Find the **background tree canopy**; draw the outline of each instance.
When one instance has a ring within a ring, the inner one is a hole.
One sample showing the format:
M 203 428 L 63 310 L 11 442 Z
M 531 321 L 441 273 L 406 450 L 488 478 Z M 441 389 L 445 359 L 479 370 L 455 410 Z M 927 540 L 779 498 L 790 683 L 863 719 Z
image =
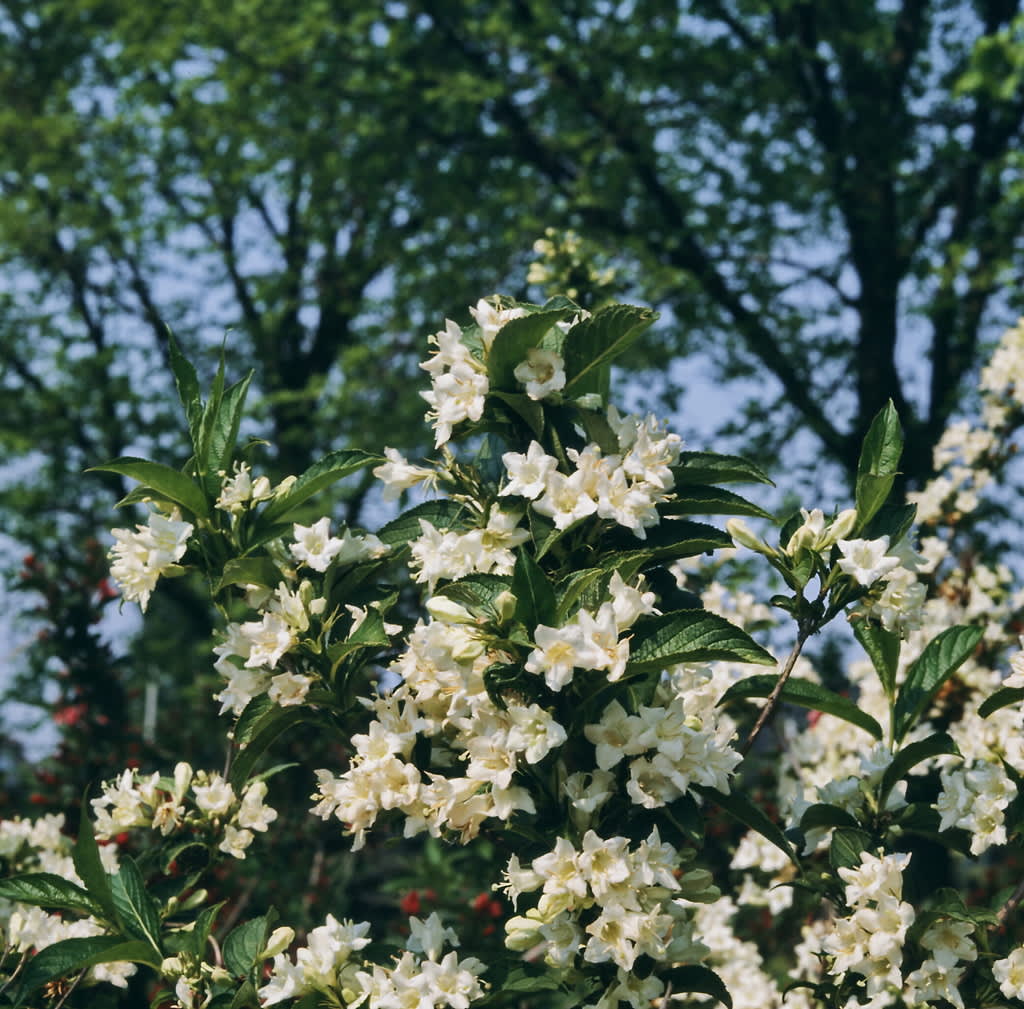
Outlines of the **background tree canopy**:
M 577 230 L 615 272 L 612 283 L 579 292 L 586 303 L 612 292 L 663 312 L 639 364 L 660 371 L 684 355 L 702 354 L 744 408 L 747 445 L 766 462 L 806 430 L 821 448 L 816 461 L 850 477 L 870 417 L 891 396 L 907 429 L 906 480 L 917 484 L 931 469 L 931 448 L 957 408 L 980 348 L 1020 311 L 1024 223 L 1022 164 L 1024 45 L 1020 3 L 1004 0 L 728 0 L 585 2 L 419 0 L 369 5 L 337 0 L 210 0 L 153 6 L 118 0 L 1 0 L 0 5 L 0 383 L 0 440 L 13 472 L 0 504 L 7 533 L 42 555 L 110 526 L 110 504 L 127 490 L 116 477 L 82 476 L 86 466 L 136 450 L 182 462 L 186 451 L 166 365 L 169 325 L 192 358 L 211 364 L 222 345 L 232 374 L 255 367 L 265 433 L 280 450 L 271 474 L 297 471 L 328 446 L 415 446 L 423 404 L 410 393 L 425 334 L 488 290 L 540 296 L 524 283 L 532 243 L 548 228 Z M 207 625 L 185 583 L 172 583 L 132 662 L 133 674 L 191 684 L 196 710 L 209 709 Z M 343 505 L 349 521 L 359 521 L 368 482 Z M 687 391 L 665 380 L 667 406 Z

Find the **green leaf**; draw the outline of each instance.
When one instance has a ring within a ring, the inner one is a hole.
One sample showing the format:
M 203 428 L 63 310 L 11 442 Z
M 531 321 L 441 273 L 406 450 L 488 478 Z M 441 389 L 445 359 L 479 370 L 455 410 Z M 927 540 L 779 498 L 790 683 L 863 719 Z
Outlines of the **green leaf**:
M 61 910 L 72 909 L 91 914 L 96 912 L 98 908 L 96 901 L 82 888 L 61 876 L 50 873 L 33 873 L 13 876 L 0 880 L 0 898 L 40 907 L 51 910 Z
M 863 711 L 852 701 L 813 682 L 790 676 L 783 687 L 780 696 L 781 700 L 798 706 L 831 714 L 863 729 L 880 741 L 883 736 L 883 730 L 877 721 L 869 714 Z M 762 698 L 770 696 L 778 681 L 778 674 L 762 674 L 748 677 L 733 684 L 725 693 L 719 703 L 723 704 L 737 699 Z
M 117 922 L 118 918 L 110 883 L 110 878 L 102 864 L 91 821 L 88 816 L 89 804 L 83 795 L 78 833 L 72 852 L 73 864 L 89 895 L 102 910 L 105 917 L 112 923 Z
M 865 438 L 858 463 L 855 492 L 858 521 L 858 528 L 862 529 L 877 513 L 888 497 L 894 482 L 903 448 L 903 434 L 898 416 L 891 399 L 874 419 Z
M 126 476 L 155 491 L 159 496 L 177 504 L 194 516 L 207 517 L 209 512 L 206 496 L 191 477 L 162 464 L 132 457 L 122 457 L 102 465 L 94 467 L 87 471 L 111 472 Z
M 245 922 L 234 929 L 225 939 L 223 945 L 223 953 L 225 965 L 237 977 L 244 977 L 259 961 L 259 955 L 265 947 L 269 931 L 277 915 L 272 909 L 268 914 Z
M 554 592 L 546 574 L 533 558 L 524 550 L 518 551 L 512 578 L 511 590 L 517 599 L 515 617 L 530 629 L 540 624 L 551 625 L 556 616 L 556 604 Z
M 245 707 L 239 716 L 232 735 L 235 744 L 241 747 L 247 744 L 253 737 L 258 730 L 261 721 L 268 712 L 277 708 L 273 700 L 266 694 L 262 694 L 253 698 Z
M 723 793 L 715 789 L 704 786 L 694 786 L 695 790 L 701 795 L 715 803 L 741 823 L 762 836 L 781 850 L 795 863 L 799 865 L 792 847 L 781 830 L 765 813 L 741 792 Z
M 629 670 L 636 672 L 655 669 L 683 662 L 726 661 L 774 665 L 776 660 L 743 631 L 722 617 L 703 610 L 682 610 L 643 620 L 636 625 L 630 651 Z
M 111 888 L 115 905 L 127 931 L 135 938 L 148 942 L 159 959 L 161 955 L 160 924 L 159 908 L 151 896 L 146 892 L 144 880 L 135 862 L 130 856 L 122 855 L 118 873 L 111 878 Z
M 732 546 L 733 542 L 729 535 L 712 526 L 683 519 L 670 519 L 651 529 L 646 530 L 646 540 L 639 540 L 626 529 L 617 529 L 607 537 L 607 548 L 616 553 L 601 565 L 610 570 L 633 564 L 643 566 L 697 555 Z
M 487 360 L 488 381 L 491 389 L 512 392 L 521 392 L 522 386 L 514 377 L 514 369 L 526 359 L 528 351 L 540 345 L 543 338 L 557 323 L 571 316 L 576 310 L 566 307 L 553 310 L 534 312 L 507 322 L 496 332 Z
M 384 622 L 382 614 L 374 608 L 370 607 L 365 618 L 356 629 L 347 639 L 335 643 L 328 647 L 327 654 L 334 669 L 344 657 L 364 648 L 387 648 L 390 642 L 384 629 Z
M 544 421 L 544 411 L 540 402 L 530 399 L 526 394 L 503 392 L 492 388 L 489 395 L 499 400 L 507 406 L 514 414 L 522 419 L 538 442 L 543 439 Z
M 511 969 L 499 985 L 501 993 L 516 992 L 526 993 L 538 991 L 549 991 L 558 990 L 560 986 L 559 979 L 551 969 L 534 964 L 518 964 Z
M 659 976 L 669 983 L 674 996 L 683 993 L 698 993 L 710 996 L 715 1001 L 731 1009 L 732 1003 L 730 994 L 722 979 L 710 968 L 698 963 L 671 967 L 663 971 L 659 971 Z
M 677 487 L 740 482 L 756 482 L 774 486 L 773 482 L 757 465 L 743 457 L 706 452 L 682 452 L 672 471 Z
M 905 776 L 910 769 L 926 759 L 943 754 L 959 755 L 959 750 L 954 740 L 945 732 L 932 734 L 921 740 L 910 743 L 895 755 L 892 762 L 883 775 L 879 788 L 878 803 L 880 808 L 884 808 L 886 800 L 893 787 Z
M 859 823 L 848 811 L 840 807 L 826 803 L 815 803 L 806 808 L 800 820 L 799 827 L 801 832 L 806 833 L 816 829 L 842 827 L 859 829 Z
M 316 493 L 335 482 L 370 465 L 376 465 L 386 461 L 382 456 L 357 450 L 342 450 L 332 452 L 308 468 L 295 482 L 287 492 L 270 501 L 260 514 L 264 522 L 276 522 L 282 520 L 291 512 Z
M 466 509 L 456 502 L 446 499 L 425 502 L 409 509 L 381 528 L 377 534 L 381 541 L 390 546 L 396 546 L 418 538 L 422 535 L 421 520 L 427 522 L 442 531 L 461 527 L 467 515 Z
M 979 706 L 978 713 L 983 719 L 998 710 L 1024 701 L 1024 687 L 1013 688 L 1009 687 L 1004 687 L 998 689 Z
M 575 325 L 567 335 L 563 348 L 567 381 L 563 392 L 568 398 L 593 391 L 601 392 L 602 373 L 612 361 L 632 346 L 643 332 L 655 322 L 659 315 L 648 309 L 625 305 L 611 305 L 599 310 L 592 317 Z
M 234 384 L 223 393 L 215 415 L 211 416 L 204 433 L 206 441 L 197 448 L 198 456 L 208 493 L 218 493 L 222 484 L 221 471 L 227 470 L 233 456 L 247 393 L 254 374 L 251 370 L 245 377 Z
M 769 519 L 774 518 L 771 514 L 755 504 L 736 494 L 725 489 L 706 485 L 693 485 L 678 490 L 675 498 L 658 507 L 662 515 L 741 515 Z
M 960 625 L 945 630 L 931 641 L 910 668 L 895 703 L 894 718 L 894 737 L 899 742 L 928 707 L 939 688 L 972 654 L 982 637 L 983 627 Z
M 834 869 L 845 868 L 853 868 L 861 865 L 861 854 L 871 842 L 871 836 L 867 832 L 859 829 L 841 827 L 834 830 L 829 851 L 830 862 Z
M 226 562 L 213 590 L 215 594 L 232 585 L 254 584 L 274 589 L 286 578 L 269 556 L 250 556 L 248 557 L 233 557 Z
M 199 426 L 202 414 L 202 407 L 197 374 L 195 368 L 182 352 L 173 334 L 168 329 L 169 359 L 180 401 L 185 409 L 194 449 L 198 450 Z
M 883 536 L 890 536 L 890 547 L 898 544 L 910 529 L 916 517 L 917 506 L 913 504 L 905 505 L 884 505 L 860 531 L 860 537 L 867 539 L 877 539 Z
M 864 618 L 859 618 L 852 621 L 852 625 L 855 636 L 866 652 L 879 676 L 887 697 L 894 697 L 901 643 L 899 635 L 885 629 L 881 625 Z
M 301 722 L 315 722 L 316 718 L 311 711 L 302 706 L 283 708 L 275 705 L 273 709 L 269 710 L 252 729 L 249 739 L 239 750 L 235 757 L 229 773 L 229 782 L 236 791 L 240 791 L 247 781 L 253 769 L 269 747 L 288 729 Z
M 125 961 L 147 964 L 158 969 L 162 959 L 155 956 L 147 943 L 136 941 L 131 941 L 119 936 L 94 936 L 65 939 L 42 949 L 32 957 L 21 980 L 21 986 L 14 1005 L 21 1006 L 32 993 L 51 981 L 73 974 L 98 964 Z
M 608 572 L 601 568 L 587 568 L 570 573 L 558 585 L 558 599 L 556 620 L 559 626 L 580 606 L 586 605 L 582 601 L 592 591 L 598 591 L 603 579 L 609 577 Z
M 470 575 L 455 582 L 452 582 L 438 588 L 437 593 L 463 606 L 476 616 L 490 619 L 496 615 L 495 601 L 502 592 L 510 591 L 511 580 L 508 576 L 486 575 Z

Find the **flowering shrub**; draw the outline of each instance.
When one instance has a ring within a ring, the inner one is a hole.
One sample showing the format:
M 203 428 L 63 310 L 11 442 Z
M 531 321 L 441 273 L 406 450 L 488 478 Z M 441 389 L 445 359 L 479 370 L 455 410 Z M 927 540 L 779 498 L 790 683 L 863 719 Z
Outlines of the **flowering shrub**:
M 415 465 L 396 452 L 339 451 L 274 487 L 235 452 L 248 379 L 227 388 L 220 373 L 205 404 L 194 371 L 175 349 L 172 360 L 195 451 L 183 470 L 133 458 L 104 466 L 140 482 L 125 503 L 146 503 L 147 522 L 116 532 L 111 565 L 124 597 L 145 608 L 160 579 L 194 568 L 206 576 L 224 624 L 213 662 L 223 684 L 215 699 L 228 722 L 229 761 L 221 773 L 178 764 L 169 777 L 125 770 L 103 785 L 71 846 L 55 822 L 2 825 L 3 995 L 10 1005 L 64 1004 L 80 985 L 121 981 L 142 964 L 154 978 L 153 1004 L 192 1007 L 319 1006 L 420 1007 L 721 1004 L 744 1008 L 1024 1004 L 1024 952 L 1010 926 L 1021 896 L 981 887 L 969 902 L 957 888 L 996 846 L 1020 844 L 1024 665 L 1014 656 L 1011 679 L 996 671 L 1015 606 L 999 573 L 950 572 L 950 537 L 915 537 L 913 505 L 888 504 L 903 441 L 893 408 L 881 411 L 864 442 L 852 508 L 802 510 L 766 537 L 743 521 L 773 517 L 723 484 L 771 482 L 757 465 L 738 457 L 691 450 L 654 418 L 622 415 L 610 401 L 610 365 L 654 319 L 645 309 L 613 304 L 591 316 L 563 297 L 539 306 L 485 300 L 431 338 L 426 399 L 438 457 Z M 199 886 L 214 862 L 244 856 L 274 824 L 273 768 L 258 771 L 280 736 L 299 727 L 347 760 L 310 768 L 311 811 L 362 849 L 379 832 L 498 852 L 502 864 L 488 884 L 511 902 L 500 953 L 436 913 L 411 918 L 402 938 L 331 916 L 301 939 L 270 910 L 218 934 L 222 909 Z M 309 512 L 316 493 L 369 466 L 393 500 L 415 488 L 420 501 L 371 534 Z M 796 628 L 780 663 L 765 646 L 789 633 L 753 595 L 702 580 L 696 559 L 736 545 L 759 554 L 784 588 L 770 602 Z M 838 617 L 848 616 L 864 655 L 845 669 L 850 691 L 830 690 L 802 653 L 807 641 Z M 949 849 L 944 878 L 914 879 L 936 846 Z M 138 858 L 96 843 L 131 838 Z M 924 490 L 938 512 L 951 492 Z M 725 515 L 727 532 L 700 520 Z

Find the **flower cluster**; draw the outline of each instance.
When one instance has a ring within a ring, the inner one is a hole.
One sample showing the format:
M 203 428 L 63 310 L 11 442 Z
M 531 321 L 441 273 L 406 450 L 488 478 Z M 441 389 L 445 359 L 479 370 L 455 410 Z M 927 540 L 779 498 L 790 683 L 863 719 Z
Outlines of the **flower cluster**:
M 179 762 L 170 781 L 157 773 L 145 777 L 132 770 L 126 770 L 116 779 L 104 785 L 101 795 L 91 801 L 98 838 L 109 838 L 131 828 L 149 828 L 165 836 L 187 828 L 193 834 L 209 835 L 221 852 L 243 860 L 254 838 L 253 831 L 265 832 L 277 817 L 277 812 L 264 803 L 267 791 L 266 781 L 254 781 L 247 786 L 240 797 L 223 777 L 217 773 L 195 772 L 187 763 Z
M 191 523 L 182 520 L 179 510 L 175 509 L 168 514 L 157 511 L 150 512 L 145 525 L 138 524 L 135 531 L 124 529 L 111 530 L 116 542 L 110 550 L 111 576 L 120 588 L 125 600 L 138 602 L 142 611 L 146 610 L 152 592 L 161 576 L 169 573 L 185 553 L 194 527 Z
M 465 1009 L 485 993 L 479 977 L 486 967 L 472 956 L 460 960 L 453 950 L 442 956 L 444 945 L 459 946 L 453 930 L 444 927 L 435 913 L 423 921 L 412 917 L 409 922 L 410 937 L 405 951 L 389 966 L 365 962 L 352 956 L 369 944 L 369 923 L 339 922 L 328 914 L 325 924 L 310 931 L 306 946 L 297 950 L 294 961 L 281 951 L 275 955 L 269 981 L 258 990 L 261 1004 L 268 1007 L 314 991 L 336 1000 L 339 995 L 343 1004 L 355 1007 L 365 1004 L 370 1009 L 415 1005 L 424 1009 Z

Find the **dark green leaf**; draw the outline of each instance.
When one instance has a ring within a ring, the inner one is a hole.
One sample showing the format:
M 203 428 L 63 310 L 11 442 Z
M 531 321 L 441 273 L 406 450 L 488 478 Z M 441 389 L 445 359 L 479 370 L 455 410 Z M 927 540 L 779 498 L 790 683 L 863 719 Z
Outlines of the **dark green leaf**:
M 220 406 L 208 429 L 208 441 L 200 458 L 207 481 L 206 487 L 210 493 L 218 492 L 222 482 L 220 474 L 228 469 L 233 456 L 247 393 L 254 374 L 251 370 L 245 377 L 227 389 L 222 397 Z
M 855 491 L 859 530 L 863 528 L 875 515 L 887 499 L 898 471 L 899 462 L 903 447 L 903 434 L 897 413 L 891 399 L 874 419 L 865 438 L 858 464 Z
M 501 982 L 500 989 L 502 993 L 513 992 L 521 992 L 526 993 L 538 991 L 549 991 L 558 990 L 560 983 L 554 972 L 539 965 L 531 964 L 521 964 L 512 968 Z
M 571 329 L 566 338 L 563 351 L 567 380 L 564 392 L 565 396 L 576 396 L 593 391 L 600 391 L 600 373 L 616 358 L 628 349 L 650 325 L 656 321 L 659 315 L 648 309 L 625 305 L 612 305 L 599 310 L 590 318 L 579 323 Z
M 287 492 L 270 501 L 261 513 L 262 520 L 271 523 L 283 520 L 300 505 L 324 488 L 339 480 L 368 466 L 381 464 L 385 461 L 382 456 L 357 450 L 342 450 L 330 453 L 308 468 L 295 482 Z
M 957 745 L 946 732 L 932 734 L 923 739 L 909 744 L 898 752 L 882 777 L 879 794 L 879 807 L 884 808 L 886 799 L 892 789 L 907 773 L 910 769 L 926 759 L 942 754 L 960 754 Z
M 671 967 L 666 970 L 659 972 L 659 976 L 670 984 L 674 996 L 683 993 L 697 993 L 711 996 L 714 1001 L 731 1009 L 732 1003 L 730 994 L 722 980 L 711 968 L 698 964 L 691 964 Z
M 706 452 L 682 452 L 672 471 L 677 487 L 696 485 L 707 485 L 738 482 L 757 482 L 774 486 L 773 482 L 757 465 L 743 457 Z
M 551 625 L 556 617 L 556 603 L 553 589 L 545 573 L 529 553 L 521 549 L 517 555 L 512 580 L 511 590 L 517 599 L 515 617 L 531 629 L 539 624 Z
M 476 616 L 491 619 L 495 614 L 495 601 L 501 593 L 510 590 L 511 579 L 507 576 L 485 575 L 471 575 L 438 588 L 437 594 L 442 595 L 463 606 Z
M 852 625 L 855 636 L 864 649 L 878 674 L 886 694 L 890 698 L 894 695 L 901 643 L 899 635 L 885 629 L 879 624 L 864 618 L 859 618 L 852 621 Z
M 784 852 L 786 856 L 798 864 L 794 851 L 782 831 L 765 813 L 741 792 L 723 793 L 715 789 L 702 786 L 695 786 L 695 790 L 701 795 L 715 803 L 741 823 L 762 836 Z
M 223 944 L 224 965 L 237 977 L 245 977 L 258 962 L 259 955 L 265 948 L 269 930 L 277 916 L 272 910 L 266 915 L 244 922 L 227 935 Z
M 494 338 L 487 360 L 488 379 L 491 389 L 518 393 L 523 387 L 514 377 L 514 369 L 525 360 L 530 349 L 538 347 L 545 336 L 556 324 L 574 314 L 574 308 L 562 307 L 553 310 L 534 312 L 507 322 L 500 328 Z
M 269 556 L 231 557 L 224 565 L 222 572 L 214 587 L 214 592 L 218 593 L 228 586 L 253 584 L 275 589 L 286 578 Z
M 630 651 L 629 670 L 636 672 L 660 668 L 683 662 L 728 661 L 774 665 L 776 660 L 743 631 L 722 617 L 703 610 L 682 610 L 645 620 L 636 625 Z
M 982 627 L 961 625 L 947 629 L 931 640 L 922 653 L 912 665 L 896 699 L 894 715 L 894 737 L 899 742 L 925 711 L 941 685 L 970 657 L 984 633 Z
M 161 961 L 145 942 L 127 940 L 119 936 L 95 936 L 65 939 L 42 949 L 31 959 L 22 978 L 19 994 L 13 1005 L 20 1006 L 38 989 L 51 981 L 74 974 L 97 964 L 126 961 L 146 964 L 158 968 Z
M 131 457 L 122 457 L 100 466 L 92 467 L 89 471 L 111 472 L 126 476 L 155 491 L 162 497 L 179 505 L 193 516 L 207 517 L 209 512 L 206 496 L 192 478 L 165 465 Z
M 661 506 L 658 510 L 664 515 L 731 515 L 750 516 L 767 519 L 773 519 L 771 514 L 755 504 L 736 494 L 725 489 L 706 485 L 692 485 L 678 490 L 674 499 Z
M 872 716 L 858 708 L 854 702 L 816 683 L 790 676 L 784 685 L 780 697 L 782 701 L 806 708 L 831 714 L 864 729 L 876 739 L 881 740 L 883 735 L 882 728 Z M 737 699 L 762 698 L 770 696 L 778 681 L 778 674 L 760 674 L 745 678 L 735 683 L 725 692 L 720 703 L 726 703 Z
M 622 566 L 638 563 L 643 566 L 697 555 L 732 546 L 733 542 L 728 534 L 712 526 L 683 519 L 668 519 L 659 525 L 647 530 L 645 540 L 640 540 L 627 530 L 617 529 L 609 535 L 607 545 L 610 550 L 616 552 L 602 565 L 609 570 L 614 570 Z
M 561 581 L 558 586 L 557 622 L 560 626 L 580 605 L 585 605 L 582 600 L 592 591 L 598 591 L 603 579 L 610 577 L 608 572 L 601 568 L 587 568 L 578 571 L 574 571 Z
M 406 511 L 380 529 L 376 535 L 387 545 L 396 546 L 418 538 L 422 535 L 421 520 L 429 523 L 439 530 L 459 529 L 467 514 L 462 505 L 447 499 L 441 499 L 422 503 Z
M 267 713 L 278 708 L 268 694 L 262 694 L 253 698 L 246 706 L 239 716 L 232 735 L 235 744 L 241 747 L 247 744 L 259 730 L 261 722 Z
M 913 524 L 918 507 L 912 503 L 907 505 L 884 505 L 860 531 L 860 537 L 867 539 L 878 539 L 885 535 L 890 537 L 890 546 L 900 543 Z
M 202 407 L 196 370 L 189 360 L 185 357 L 173 335 L 168 330 L 169 358 L 180 401 L 185 409 L 194 448 L 198 449 L 199 426 L 202 413 Z
M 105 917 L 112 923 L 117 922 L 117 915 L 110 883 L 110 879 L 102 864 L 91 821 L 88 816 L 89 803 L 83 796 L 78 834 L 72 850 L 72 860 L 76 871 L 90 896 L 102 910 Z
M 71 909 L 91 914 L 97 911 L 98 905 L 85 890 L 63 877 L 49 873 L 32 873 L 0 879 L 0 898 L 53 910 Z
M 859 823 L 847 810 L 831 804 L 823 803 L 814 803 L 805 810 L 801 817 L 799 827 L 801 832 L 806 833 L 816 829 L 842 827 L 859 829 Z
M 311 722 L 316 720 L 314 714 L 308 709 L 302 706 L 284 708 L 276 706 L 262 717 L 254 728 L 246 744 L 240 748 L 230 769 L 229 782 L 236 791 L 240 791 L 248 779 L 255 766 L 270 746 L 286 731 L 293 726 L 303 721 Z
M 505 404 L 513 413 L 524 421 L 536 440 L 540 441 L 543 437 L 544 423 L 544 411 L 540 402 L 533 400 L 521 393 L 509 393 L 491 389 L 490 395 Z
M 834 830 L 828 856 L 834 869 L 858 867 L 861 863 L 861 853 L 868 847 L 872 837 L 865 831 L 851 828 L 841 827 Z
M 978 713 L 983 719 L 998 710 L 1024 701 L 1024 687 L 1004 687 L 998 689 L 979 706 Z
M 148 942 L 159 958 L 161 949 L 159 909 L 151 896 L 146 892 L 144 880 L 135 862 L 130 856 L 122 855 L 118 873 L 111 878 L 111 888 L 115 905 L 126 930 L 135 938 Z

